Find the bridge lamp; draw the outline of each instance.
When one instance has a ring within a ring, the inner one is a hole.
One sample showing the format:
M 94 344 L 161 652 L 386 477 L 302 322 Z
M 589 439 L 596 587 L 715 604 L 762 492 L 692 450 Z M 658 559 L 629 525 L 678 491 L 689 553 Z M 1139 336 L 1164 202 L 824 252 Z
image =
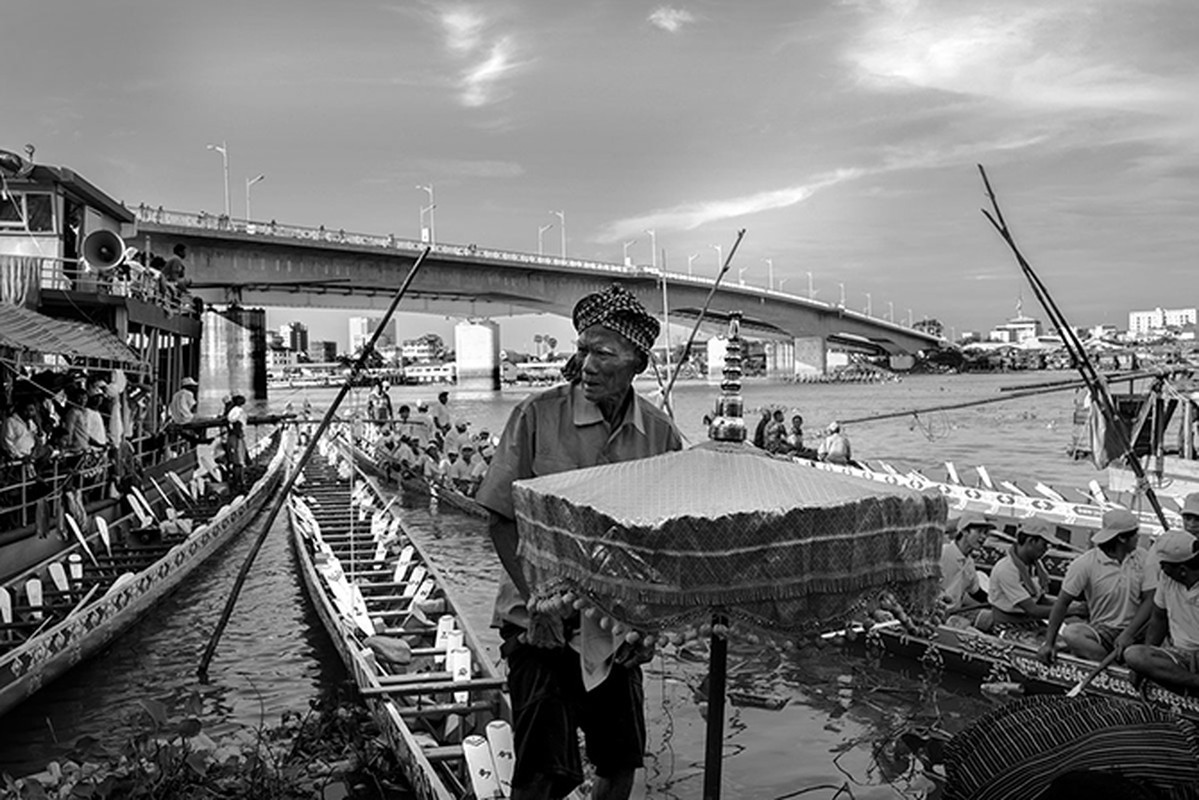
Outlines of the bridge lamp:
M 553 228 L 555 224 L 550 223 L 545 225 L 539 226 L 538 233 L 538 255 L 544 255 L 544 246 L 543 241 L 544 233 Z
M 745 282 L 743 276 L 745 272 L 748 268 L 748 266 L 741 266 L 738 270 L 738 277 L 739 285 L 745 286 Z
M 230 218 L 229 168 L 227 142 L 223 140 L 220 145 L 212 144 L 206 145 L 207 149 L 218 152 L 222 155 L 223 165 L 224 187 L 224 210 L 226 219 Z
M 428 244 L 435 244 L 435 224 L 434 211 L 436 207 L 435 200 L 434 187 L 431 183 L 427 185 L 418 185 L 414 188 L 427 192 L 429 199 L 429 205 L 420 209 L 420 226 L 423 235 L 425 214 L 428 214 L 429 223 L 428 226 Z M 426 238 L 422 235 L 422 241 Z
M 814 288 L 813 272 L 807 272 L 808 284 L 808 295 L 810 299 L 814 299 L 815 295 L 817 292 Z
M 567 255 L 567 236 L 564 210 L 551 210 L 549 213 L 558 217 L 559 221 L 561 238 L 561 256 L 564 260 Z
M 250 191 L 250 187 L 266 178 L 264 174 L 260 174 L 255 177 L 246 179 L 245 186 L 245 196 L 246 220 L 248 221 L 252 219 L 251 212 Z
M 788 278 L 784 277 L 779 279 L 777 291 L 782 292 L 785 283 Z
M 913 324 L 913 316 L 912 309 L 908 308 L 908 313 L 907 328 L 911 328 Z
M 644 232 L 650 236 L 651 244 L 651 264 L 655 269 L 657 266 L 657 256 L 656 237 L 656 233 L 654 229 L 648 229 Z
M 871 294 L 868 292 L 865 293 L 866 301 L 865 315 L 872 316 L 872 301 Z
M 888 301 L 888 321 L 894 323 L 894 309 L 892 301 Z
M 840 293 L 840 299 L 839 306 L 843 308 L 845 307 L 846 298 L 845 297 L 845 287 L 844 283 L 839 283 Z
M 692 265 L 695 259 L 699 257 L 700 254 L 696 253 L 689 256 L 687 264 L 688 272 L 689 277 L 693 277 L 693 270 Z
M 763 261 L 768 265 L 768 287 L 772 292 L 774 289 L 773 266 L 773 258 L 763 258 Z
M 716 244 L 709 245 L 716 251 L 717 257 L 717 274 L 719 275 L 723 267 L 722 245 Z
M 629 261 L 628 251 L 630 246 L 636 243 L 636 239 L 632 240 L 628 240 L 623 243 L 623 257 L 622 264 L 628 266 L 630 262 Z

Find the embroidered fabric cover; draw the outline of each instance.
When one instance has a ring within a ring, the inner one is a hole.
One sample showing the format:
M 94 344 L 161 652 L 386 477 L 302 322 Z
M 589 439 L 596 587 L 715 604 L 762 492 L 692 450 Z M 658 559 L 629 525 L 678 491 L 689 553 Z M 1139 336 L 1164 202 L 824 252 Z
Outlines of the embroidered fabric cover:
M 1073 771 L 1090 770 L 1114 773 L 1165 798 L 1199 798 L 1199 733 L 1191 722 L 1169 712 L 1129 700 L 1092 696 L 1073 698 L 1042 696 L 1016 700 L 983 716 L 947 743 L 945 753 L 947 782 L 944 795 L 947 800 L 1032 800 L 1041 796 L 1053 780 Z
M 709 616 L 713 607 L 768 630 L 787 632 L 823 630 L 873 607 L 882 590 L 890 590 L 911 614 L 929 609 L 938 590 L 946 504 L 942 497 L 810 468 L 766 455 L 749 445 L 708 443 L 688 451 L 545 476 L 513 484 L 521 554 L 535 599 L 568 590 L 579 591 L 616 619 L 649 630 Z

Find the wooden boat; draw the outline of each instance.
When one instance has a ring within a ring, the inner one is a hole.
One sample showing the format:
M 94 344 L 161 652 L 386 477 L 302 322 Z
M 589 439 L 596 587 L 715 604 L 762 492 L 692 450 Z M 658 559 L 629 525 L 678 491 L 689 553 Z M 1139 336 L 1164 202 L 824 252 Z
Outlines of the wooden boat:
M 414 474 L 402 475 L 395 471 L 390 473 L 379 465 L 375 458 L 360 446 L 354 445 L 351 451 L 356 464 L 369 474 L 385 481 L 397 482 L 407 497 L 427 497 L 437 501 L 439 507 L 450 507 L 465 514 L 483 519 L 489 519 L 489 512 L 475 500 L 445 482 L 431 482 L 422 476 Z
M 933 637 L 914 636 L 897 623 L 884 623 L 868 628 L 863 638 L 866 647 L 902 659 L 978 680 L 983 686 L 1016 687 L 1023 693 L 1066 693 L 1097 668 L 1098 663 L 1060 653 L 1053 665 L 1046 665 L 1037 658 L 1035 647 L 1021 641 L 984 634 L 972 628 L 960 629 L 942 625 L 937 627 Z M 1130 670 L 1121 665 L 1111 665 L 1089 683 L 1088 691 L 1123 698 L 1144 698 L 1152 703 L 1199 721 L 1199 697 L 1175 693 L 1157 685 L 1149 685 L 1143 695 L 1132 683 Z
M 405 533 L 393 499 L 384 501 L 375 483 L 355 467 L 356 455 L 324 440 L 318 445 L 324 460 L 314 457 L 289 500 L 292 539 L 306 592 L 417 796 L 426 800 L 507 796 L 514 758 L 504 682 L 450 595 L 440 574 Z
M 99 651 L 184 580 L 197 567 L 251 524 L 278 484 L 294 433 L 285 432 L 260 439 L 251 454 L 261 462 L 269 448 L 279 443 L 268 465 L 250 468 L 259 475 L 248 492 L 217 508 L 190 498 L 181 479 L 170 481 L 164 486 L 155 483 L 153 495 L 135 489 L 128 500 L 135 512 L 107 523 L 102 516 L 80 522 L 67 514 L 67 526 L 74 534 L 75 543 L 58 554 L 8 580 L 0 589 L 0 713 L 5 713 L 52 680 Z M 89 538 L 82 535 L 81 522 L 98 529 Z

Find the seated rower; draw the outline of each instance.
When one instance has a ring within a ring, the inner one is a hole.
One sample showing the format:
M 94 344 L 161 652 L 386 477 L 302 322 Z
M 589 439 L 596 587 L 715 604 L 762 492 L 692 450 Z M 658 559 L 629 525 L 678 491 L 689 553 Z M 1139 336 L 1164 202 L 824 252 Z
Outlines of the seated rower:
M 1031 627 L 1039 620 L 1049 619 L 1056 598 L 1046 592 L 1049 582 L 1049 576 L 1041 560 L 1055 540 L 1049 524 L 1034 518 L 1022 521 L 1016 535 L 1016 541 L 1005 556 L 991 570 L 988 593 L 994 624 L 1009 627 Z
M 1103 527 L 1092 536 L 1093 547 L 1073 561 L 1068 567 L 1061 590 L 1050 616 L 1045 640 L 1038 652 L 1038 657 L 1047 664 L 1053 663 L 1059 630 L 1069 652 L 1081 658 L 1101 661 L 1114 647 L 1116 638 L 1131 622 L 1138 607 L 1144 579 L 1146 552 L 1136 546 L 1140 519 L 1125 509 L 1112 509 L 1103 514 Z M 1089 619 L 1062 626 L 1072 602 L 1085 598 Z
M 1161 579 L 1154 596 L 1154 608 L 1144 644 L 1129 646 L 1124 652 L 1124 661 L 1140 679 L 1149 678 L 1174 690 L 1199 691 L 1199 576 L 1199 539 L 1183 531 L 1169 531 L 1160 536 L 1154 547 L 1160 563 Z M 1161 646 L 1167 632 L 1171 640 L 1170 646 Z
M 943 545 L 941 557 L 942 589 L 940 600 L 947 614 L 954 614 L 968 605 L 986 604 L 988 600 L 986 591 L 982 589 L 973 555 L 978 551 L 989 532 L 997 527 L 980 514 L 967 512 L 957 520 L 954 538 Z

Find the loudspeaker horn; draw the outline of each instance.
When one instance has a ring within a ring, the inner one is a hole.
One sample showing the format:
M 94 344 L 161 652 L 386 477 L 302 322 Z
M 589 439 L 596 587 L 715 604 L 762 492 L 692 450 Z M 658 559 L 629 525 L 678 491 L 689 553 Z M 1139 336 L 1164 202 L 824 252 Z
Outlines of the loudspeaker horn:
M 120 236 L 110 230 L 97 230 L 88 234 L 83 242 L 82 253 L 83 260 L 91 267 L 98 270 L 106 270 L 116 266 L 124 260 L 126 249 L 125 243 Z

